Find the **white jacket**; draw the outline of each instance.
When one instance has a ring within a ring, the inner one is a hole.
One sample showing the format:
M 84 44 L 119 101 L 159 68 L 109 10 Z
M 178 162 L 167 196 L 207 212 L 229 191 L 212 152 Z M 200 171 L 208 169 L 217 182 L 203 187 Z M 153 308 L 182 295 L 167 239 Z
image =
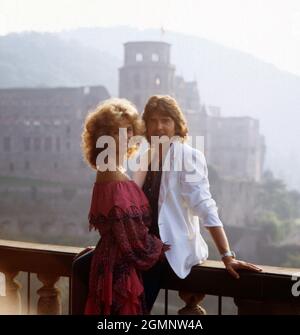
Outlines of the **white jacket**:
M 218 210 L 209 190 L 209 185 L 206 160 L 202 152 L 193 148 L 187 144 L 175 141 L 168 152 L 164 161 L 163 169 L 160 188 L 158 210 L 158 223 L 160 236 L 162 241 L 171 245 L 170 250 L 166 252 L 166 257 L 171 267 L 179 278 L 185 278 L 190 272 L 192 266 L 201 263 L 207 259 L 208 255 L 208 248 L 200 232 L 199 217 L 202 218 L 204 226 L 210 227 L 223 225 L 218 216 Z M 182 169 L 179 168 L 182 161 Z M 168 170 L 168 164 L 170 164 L 170 168 Z

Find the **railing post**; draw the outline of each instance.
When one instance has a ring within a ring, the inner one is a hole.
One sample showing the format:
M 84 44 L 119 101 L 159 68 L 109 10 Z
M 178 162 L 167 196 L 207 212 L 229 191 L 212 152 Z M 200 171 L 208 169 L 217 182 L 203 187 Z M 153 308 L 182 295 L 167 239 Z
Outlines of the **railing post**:
M 5 276 L 5 280 L 6 294 L 2 299 L 4 302 L 0 309 L 1 314 L 12 315 L 17 315 L 22 313 L 21 298 L 20 292 L 21 286 L 21 284 L 17 281 L 14 278 L 18 275 L 19 271 L 6 271 L 4 272 Z
M 48 274 L 43 274 L 39 273 L 37 276 L 40 281 L 42 282 L 43 286 L 37 290 L 38 295 L 40 296 L 38 302 L 37 310 L 37 314 L 48 315 L 55 315 L 62 314 L 61 294 L 59 290 L 55 287 L 55 283 L 59 280 L 60 276 Z
M 267 301 L 265 300 L 263 301 L 246 299 L 234 298 L 234 302 L 238 308 L 238 315 L 264 315 L 268 314 L 273 315 L 282 315 L 287 314 L 300 315 L 300 303 L 295 303 L 279 301 Z
M 181 315 L 205 315 L 206 313 L 205 309 L 204 308 L 200 306 L 200 302 L 204 299 L 205 295 L 205 294 L 200 293 L 196 293 L 184 291 L 179 291 L 179 296 L 186 304 L 187 305 L 179 310 L 178 309 L 178 314 Z

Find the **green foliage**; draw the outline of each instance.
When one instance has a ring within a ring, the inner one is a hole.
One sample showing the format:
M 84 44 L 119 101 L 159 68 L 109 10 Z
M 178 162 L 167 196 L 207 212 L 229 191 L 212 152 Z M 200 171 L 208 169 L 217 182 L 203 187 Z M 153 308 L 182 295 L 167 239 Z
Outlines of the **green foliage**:
M 272 240 L 276 241 L 284 239 L 292 229 L 294 225 L 296 225 L 300 217 L 300 193 L 294 190 L 290 191 L 286 189 L 286 186 L 281 179 L 275 179 L 270 171 L 267 171 L 264 175 L 263 181 L 260 185 L 256 204 L 257 210 L 255 217 L 255 221 L 256 225 L 262 228 L 264 232 L 272 238 Z
M 288 253 L 287 255 L 287 259 L 285 263 L 281 265 L 287 267 L 291 267 L 300 268 L 300 256 L 297 252 L 297 254 L 293 253 Z
M 279 219 L 279 218 L 275 212 L 269 211 L 263 211 L 260 216 L 256 217 L 255 224 L 258 227 L 262 230 L 262 233 L 270 237 L 273 242 L 278 241 L 282 241 L 290 232 L 293 227 L 294 223 L 294 221 L 290 220 L 283 220 Z
M 282 180 L 276 179 L 273 177 L 271 173 L 266 174 L 264 179 L 260 186 L 258 197 L 258 205 L 260 205 L 264 211 L 269 211 L 274 212 L 279 219 L 289 219 L 293 218 L 294 214 L 293 207 L 291 201 L 292 196 L 291 192 L 287 191 L 286 187 Z

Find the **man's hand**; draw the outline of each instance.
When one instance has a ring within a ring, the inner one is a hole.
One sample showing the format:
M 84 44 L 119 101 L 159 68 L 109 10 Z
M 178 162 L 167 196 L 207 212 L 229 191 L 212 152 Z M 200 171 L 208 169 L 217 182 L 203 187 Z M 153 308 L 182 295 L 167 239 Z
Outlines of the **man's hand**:
M 257 272 L 261 272 L 262 270 L 261 268 L 253 264 L 243 261 L 241 261 L 237 260 L 230 256 L 226 257 L 225 256 L 222 260 L 227 270 L 234 278 L 239 279 L 240 277 L 237 271 L 235 271 L 241 269 Z

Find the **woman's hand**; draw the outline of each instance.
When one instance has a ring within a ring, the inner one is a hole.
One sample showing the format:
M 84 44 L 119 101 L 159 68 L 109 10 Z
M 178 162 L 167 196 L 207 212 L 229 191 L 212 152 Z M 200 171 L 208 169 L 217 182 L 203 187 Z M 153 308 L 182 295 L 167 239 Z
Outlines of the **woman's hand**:
M 164 243 L 163 244 L 163 249 L 162 247 L 163 252 L 165 252 L 169 250 L 170 250 L 171 246 L 171 245 Z
M 163 245 L 159 260 L 162 261 L 164 260 L 166 256 L 165 255 L 165 251 L 166 253 L 169 249 L 170 251 L 171 245 L 164 243 L 163 244 Z
M 75 255 L 74 260 L 78 259 L 79 257 L 88 252 L 91 250 L 92 250 L 96 247 L 92 246 L 89 246 L 87 247 L 79 253 Z
M 261 268 L 251 263 L 246 262 L 237 260 L 230 256 L 226 257 L 225 256 L 222 260 L 227 270 L 234 278 L 238 279 L 241 277 L 240 276 L 237 271 L 237 270 L 241 269 L 246 270 L 257 272 L 261 272 L 262 270 Z

